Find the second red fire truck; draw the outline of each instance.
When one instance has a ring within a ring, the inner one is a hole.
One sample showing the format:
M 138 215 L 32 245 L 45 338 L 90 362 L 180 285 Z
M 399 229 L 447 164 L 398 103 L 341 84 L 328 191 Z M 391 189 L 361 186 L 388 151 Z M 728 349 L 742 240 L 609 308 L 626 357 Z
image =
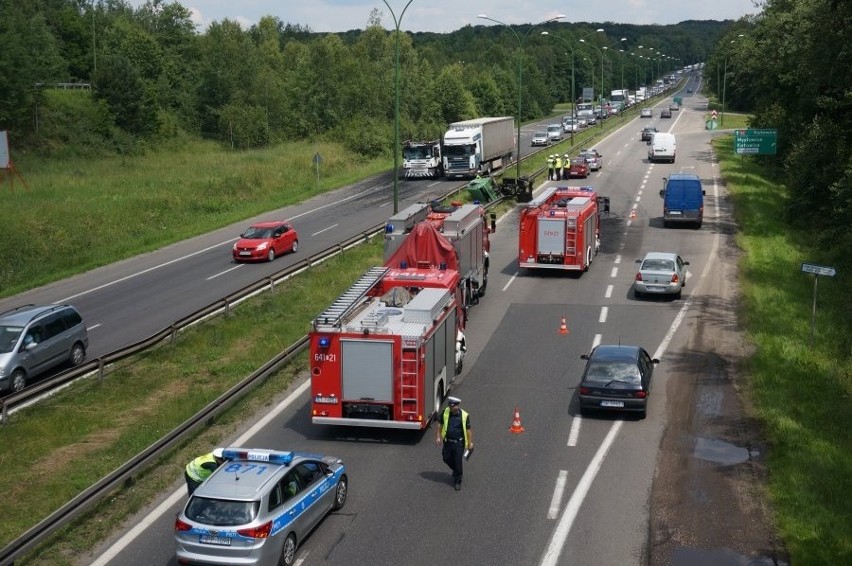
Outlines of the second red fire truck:
M 598 251 L 600 244 L 600 214 L 609 210 L 609 198 L 598 196 L 594 188 L 565 186 L 564 181 L 548 181 L 537 197 L 525 204 L 520 214 L 518 263 L 521 268 L 534 269 L 551 269 L 583 272 L 588 269 Z

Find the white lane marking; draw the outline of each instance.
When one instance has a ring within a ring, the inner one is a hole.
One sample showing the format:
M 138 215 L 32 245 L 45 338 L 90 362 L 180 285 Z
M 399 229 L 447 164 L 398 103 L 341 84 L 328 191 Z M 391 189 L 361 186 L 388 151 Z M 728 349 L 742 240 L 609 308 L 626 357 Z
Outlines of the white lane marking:
M 91 566 L 105 566 L 121 552 L 132 542 L 175 505 L 186 495 L 186 488 L 182 486 L 174 492 L 148 515 L 144 517 L 94 561 Z M 252 437 L 293 403 L 309 389 L 310 381 L 308 380 L 295 389 L 291 394 L 238 438 L 228 445 L 234 446 L 245 446 Z
M 337 227 L 338 225 L 339 227 L 339 223 L 335 223 L 335 224 L 316 232 L 311 235 L 312 237 Z
M 442 181 L 436 181 L 432 183 L 427 185 L 427 188 L 431 188 L 442 183 Z
M 222 246 L 230 244 L 239 238 L 237 237 L 215 244 L 194 252 L 117 279 L 59 300 L 57 303 L 62 303 L 70 301 L 77 298 L 103 289 L 170 265 L 193 257 Z M 363 196 L 364 193 L 358 193 L 306 211 L 300 214 L 289 217 L 291 221 L 326 208 L 338 205 L 343 202 Z
M 620 264 L 622 259 L 622 255 L 621 254 L 617 254 L 614 260 L 614 264 L 618 265 L 619 264 Z
M 388 202 L 384 202 L 386 203 L 379 204 L 380 208 L 389 206 L 392 203 Z
M 560 470 L 559 474 L 557 478 L 550 506 L 547 517 L 549 519 L 555 519 L 558 515 L 567 480 L 567 470 Z
M 103 323 L 98 323 L 91 326 L 87 327 L 87 332 L 90 331 L 91 331 L 101 326 L 102 324 Z
M 502 289 L 502 291 L 506 291 L 514 280 L 518 274 L 517 270 L 510 278 L 508 282 L 506 283 Z
M 607 318 L 608 312 L 608 308 L 607 306 L 603 306 L 600 313 L 599 318 L 599 323 L 605 323 Z
M 602 335 L 600 334 L 595 334 L 593 338 L 592 347 L 593 348 L 597 346 L 601 343 L 602 339 Z
M 239 264 L 226 270 L 213 275 L 206 278 L 207 282 L 214 279 L 220 276 L 240 268 L 244 265 L 243 264 Z
M 614 288 L 615 287 L 611 284 L 607 286 L 605 293 L 605 298 L 609 299 L 610 297 L 611 299 Z
M 568 440 L 567 445 L 568 447 L 572 447 L 576 446 L 579 435 L 582 420 L 581 416 L 578 415 L 573 418 Z
M 618 269 L 617 267 L 613 267 L 611 271 L 611 278 L 615 278 L 617 277 Z
M 552 535 L 540 564 L 542 566 L 556 566 L 562 549 L 582 503 L 588 493 L 593 481 L 600 469 L 606 455 L 623 424 L 623 420 L 617 420 L 612 426 L 580 480 L 579 484 L 572 494 L 564 511 Z

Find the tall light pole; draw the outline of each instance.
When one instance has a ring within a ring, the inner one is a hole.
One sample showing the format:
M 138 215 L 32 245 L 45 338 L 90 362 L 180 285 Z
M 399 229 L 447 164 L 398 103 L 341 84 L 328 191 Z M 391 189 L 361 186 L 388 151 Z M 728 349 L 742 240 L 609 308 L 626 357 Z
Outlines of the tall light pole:
M 726 102 L 726 83 L 727 71 L 728 51 L 726 48 L 725 59 L 725 63 L 723 75 L 722 105 L 720 120 L 720 126 L 724 126 L 724 121 Z M 729 44 L 734 44 L 737 40 L 731 40 Z M 738 38 L 744 37 L 744 34 L 739 34 Z
M 516 178 L 519 182 L 521 176 L 520 173 L 520 151 L 521 137 L 520 132 L 521 128 L 522 106 L 522 73 L 523 61 L 522 54 L 524 41 L 532 30 L 540 26 L 566 17 L 563 13 L 556 16 L 531 27 L 521 36 L 508 24 L 499 20 L 490 17 L 484 14 L 478 14 L 478 18 L 487 20 L 501 25 L 510 31 L 518 42 L 518 107 L 516 139 Z
M 393 199 L 393 211 L 395 215 L 398 211 L 398 190 L 399 168 L 399 154 L 401 150 L 400 137 L 400 65 L 399 61 L 400 49 L 400 24 L 405 12 L 414 0 L 408 0 L 398 18 L 391 7 L 386 0 L 383 0 L 393 18 L 395 26 L 395 108 L 394 116 L 395 132 L 393 152 L 394 156 Z
M 613 47 L 627 41 L 627 37 L 623 37 L 619 41 L 607 46 L 602 47 L 603 50 L 608 50 Z M 622 63 L 622 69 L 621 84 L 622 96 L 624 96 L 623 92 L 623 60 Z M 624 106 L 626 106 L 627 101 L 626 97 L 623 98 Z
M 601 90 L 599 95 L 600 117 L 599 121 L 601 129 L 603 128 L 603 124 L 604 118 L 603 113 L 603 109 L 604 69 L 604 64 L 603 51 L 597 47 L 585 41 L 585 39 L 580 39 L 579 41 L 595 49 L 600 54 L 601 64 Z
M 575 87 L 575 53 L 569 41 L 561 36 L 551 35 L 546 31 L 544 31 L 540 34 L 556 38 L 564 43 L 571 53 L 571 62 L 572 66 L 571 81 L 571 108 L 572 120 L 576 118 L 575 107 L 576 102 Z M 574 129 L 572 126 L 571 133 L 571 144 L 573 147 L 574 141 Z M 604 32 L 602 28 L 591 33 Z

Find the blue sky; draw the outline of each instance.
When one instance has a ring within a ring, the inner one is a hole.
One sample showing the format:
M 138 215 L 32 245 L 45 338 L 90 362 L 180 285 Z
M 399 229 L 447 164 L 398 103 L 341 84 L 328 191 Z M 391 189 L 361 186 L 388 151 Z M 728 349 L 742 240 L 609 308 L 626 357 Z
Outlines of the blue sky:
M 752 0 L 715 0 L 711 2 L 690 0 L 608 0 L 604 2 L 584 2 L 561 0 L 412 0 L 401 20 L 401 29 L 412 32 L 423 31 L 447 33 L 468 25 L 489 24 L 476 17 L 480 13 L 509 24 L 539 23 L 562 13 L 568 17 L 561 21 L 575 22 L 607 22 L 638 24 L 672 24 L 687 20 L 712 20 L 737 19 L 745 15 L 759 12 Z M 200 30 L 205 29 L 210 22 L 228 18 L 239 22 L 245 27 L 252 25 L 265 15 L 274 15 L 284 22 L 306 26 L 315 32 L 336 32 L 365 28 L 372 10 L 376 8 L 382 12 L 382 24 L 389 29 L 395 27 L 393 17 L 382 0 L 181 0 L 180 4 L 190 9 Z M 387 0 L 398 18 L 408 0 Z M 132 6 L 144 5 L 144 0 L 128 0 Z

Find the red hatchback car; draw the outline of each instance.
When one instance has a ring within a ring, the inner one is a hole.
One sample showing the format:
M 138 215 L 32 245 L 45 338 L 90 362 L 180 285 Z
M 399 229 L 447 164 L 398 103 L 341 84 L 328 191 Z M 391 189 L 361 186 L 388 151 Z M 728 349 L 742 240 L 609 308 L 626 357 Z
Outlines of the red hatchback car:
M 247 229 L 233 247 L 233 257 L 235 261 L 273 261 L 277 255 L 297 251 L 299 243 L 298 234 L 289 222 L 279 221 L 271 221 L 254 224 Z
M 568 178 L 587 178 L 589 175 L 589 168 L 585 158 L 583 157 L 573 157 L 570 162 L 570 167 L 568 171 Z

